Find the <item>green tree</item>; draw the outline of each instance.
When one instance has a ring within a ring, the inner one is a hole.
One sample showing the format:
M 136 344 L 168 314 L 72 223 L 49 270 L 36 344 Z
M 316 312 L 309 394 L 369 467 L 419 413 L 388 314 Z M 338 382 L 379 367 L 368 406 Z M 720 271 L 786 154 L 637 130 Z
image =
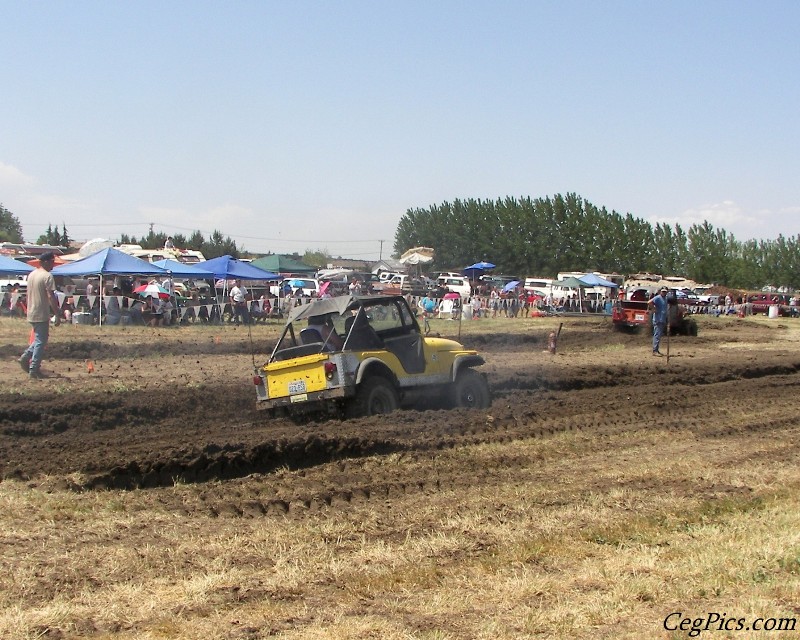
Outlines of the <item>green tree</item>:
M 205 240 L 203 234 L 199 231 L 194 231 L 187 241 L 185 248 L 198 251 L 202 251 Z
M 0 242 L 23 243 L 22 226 L 17 217 L 0 202 Z
M 38 237 L 36 241 L 37 244 L 56 244 L 53 239 L 54 233 L 53 235 L 52 225 L 48 225 L 46 232 Z
M 62 231 L 59 232 L 57 224 L 54 228 L 52 225 L 48 225 L 46 233 L 41 235 L 37 239 L 37 244 L 48 244 L 54 246 L 59 246 L 68 247 L 71 241 L 64 223 L 62 223 Z
M 60 246 L 68 247 L 72 241 L 68 234 L 66 226 L 64 222 L 62 222 L 62 231 L 60 239 Z
M 680 225 L 652 224 L 629 213 L 624 215 L 595 206 L 574 193 L 536 199 L 457 200 L 423 209 L 409 209 L 399 222 L 395 232 L 394 255 L 398 256 L 413 246 L 431 246 L 437 252 L 431 270 L 459 269 L 480 259 L 496 263 L 498 271 L 519 276 L 527 275 L 554 276 L 560 271 L 593 270 L 629 274 L 645 271 L 671 275 L 685 275 L 700 282 L 722 284 L 736 287 L 759 288 L 765 284 L 800 287 L 800 237 L 740 244 L 733 235 L 706 222 L 684 231 Z
M 187 239 L 185 235 L 181 234 L 176 234 L 172 236 L 173 240 L 174 247 L 181 249 L 185 249 L 189 247 L 187 247 Z
M 220 231 L 214 229 L 208 241 L 202 245 L 202 252 L 207 259 L 218 257 L 225 255 L 230 255 L 235 258 L 238 258 L 240 254 L 235 242 L 229 237 L 224 237 Z
M 324 268 L 330 261 L 327 249 L 322 250 L 306 250 L 302 257 L 299 258 L 300 261 L 307 265 L 319 268 Z

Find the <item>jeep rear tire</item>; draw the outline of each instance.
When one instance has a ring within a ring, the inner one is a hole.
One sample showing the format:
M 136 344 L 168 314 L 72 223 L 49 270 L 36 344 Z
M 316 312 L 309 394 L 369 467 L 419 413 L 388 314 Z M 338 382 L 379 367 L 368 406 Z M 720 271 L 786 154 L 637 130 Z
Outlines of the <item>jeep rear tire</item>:
M 389 380 L 381 376 L 375 376 L 366 379 L 359 384 L 354 398 L 350 400 L 346 408 L 347 417 L 360 417 L 391 413 L 397 409 L 399 405 L 398 393 Z
M 451 403 L 454 408 L 467 408 L 484 409 L 489 407 L 491 403 L 489 388 L 485 378 L 480 374 L 472 369 L 466 369 L 458 374 L 456 381 L 452 384 L 451 391 Z

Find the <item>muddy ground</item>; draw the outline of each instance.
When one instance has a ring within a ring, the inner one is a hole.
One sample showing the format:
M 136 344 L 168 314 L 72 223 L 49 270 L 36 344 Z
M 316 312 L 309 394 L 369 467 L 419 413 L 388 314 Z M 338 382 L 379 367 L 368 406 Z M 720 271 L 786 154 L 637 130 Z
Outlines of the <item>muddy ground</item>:
M 252 333 L 231 327 L 161 329 L 65 327 L 54 330 L 44 367 L 54 376 L 44 381 L 28 381 L 14 360 L 21 348 L 13 338 L 26 330 L 23 322 L 2 327 L 0 374 L 6 382 L 0 395 L 0 477 L 80 491 L 102 488 L 153 488 L 185 483 L 198 487 L 194 502 L 162 495 L 177 511 L 246 517 L 274 513 L 286 514 L 389 495 L 475 483 L 476 470 L 432 468 L 429 477 L 407 477 L 404 467 L 366 468 L 352 461 L 367 456 L 394 454 L 425 457 L 436 451 L 474 443 L 503 442 L 574 430 L 603 434 L 646 429 L 654 420 L 694 431 L 698 439 L 713 439 L 744 430 L 770 431 L 796 422 L 800 356 L 792 321 L 703 319 L 698 337 L 671 337 L 669 359 L 652 357 L 648 336 L 615 332 L 605 319 L 501 320 L 463 325 L 461 339 L 484 354 L 494 402 L 489 411 L 400 411 L 390 416 L 347 421 L 329 420 L 300 424 L 267 418 L 255 409 L 251 370 L 275 342 L 276 327 L 256 327 Z M 545 352 L 547 335 L 560 322 L 564 323 L 556 356 Z M 279 473 L 272 482 L 265 475 L 279 469 L 307 469 L 286 484 Z M 441 321 L 433 329 L 454 338 L 458 325 Z M 527 467 L 531 461 L 508 459 L 503 470 Z M 762 419 L 753 420 L 754 407 L 769 402 Z M 320 476 L 314 468 L 332 461 L 342 461 Z M 486 469 L 476 473 L 487 480 L 496 470 Z M 261 483 L 247 480 L 261 473 Z

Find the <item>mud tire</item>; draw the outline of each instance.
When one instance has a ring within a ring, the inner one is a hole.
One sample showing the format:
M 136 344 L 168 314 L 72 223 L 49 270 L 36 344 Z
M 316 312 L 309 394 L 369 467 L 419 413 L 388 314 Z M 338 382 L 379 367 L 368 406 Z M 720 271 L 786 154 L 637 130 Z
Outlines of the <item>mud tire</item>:
M 488 384 L 484 376 L 480 374 L 473 369 L 467 369 L 460 372 L 456 380 L 451 387 L 451 405 L 455 408 L 464 408 L 483 409 L 488 408 L 491 404 L 491 398 Z
M 347 418 L 370 416 L 391 413 L 399 408 L 399 399 L 397 391 L 390 381 L 381 376 L 374 376 L 366 379 L 359 384 L 355 397 L 347 404 L 345 413 Z

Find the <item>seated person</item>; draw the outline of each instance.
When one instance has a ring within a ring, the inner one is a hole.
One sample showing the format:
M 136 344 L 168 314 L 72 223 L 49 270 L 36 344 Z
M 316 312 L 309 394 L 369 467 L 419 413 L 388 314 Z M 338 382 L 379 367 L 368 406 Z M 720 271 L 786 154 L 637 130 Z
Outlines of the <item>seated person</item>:
M 187 324 L 198 320 L 197 308 L 200 304 L 198 291 L 195 289 L 190 292 L 189 296 L 183 303 L 182 312 L 180 316 L 180 322 L 183 324 Z
M 258 301 L 254 300 L 250 303 L 250 316 L 254 323 L 260 320 L 265 321 L 269 316 L 271 309 L 271 304 L 264 294 Z
M 113 325 L 119 324 L 121 320 L 120 298 L 122 294 L 120 287 L 113 287 L 110 297 L 104 297 L 105 307 L 105 315 L 102 321 L 106 324 Z
M 309 317 L 307 328 L 301 331 L 301 341 L 305 344 L 312 342 L 321 342 L 325 344 L 335 351 L 341 350 L 343 345 L 343 341 L 334 328 L 330 314 L 326 315 L 318 315 Z
M 14 284 L 10 297 L 10 305 L 9 307 L 12 315 L 24 318 L 27 318 L 27 298 L 25 292 L 21 292 L 19 285 Z
M 145 306 L 143 302 L 139 300 L 131 299 L 130 298 L 128 310 L 131 323 L 135 325 L 144 325 L 147 323 L 144 316 L 145 310 Z
M 162 325 L 163 315 L 162 303 L 158 297 L 148 296 L 145 300 L 145 305 L 143 311 L 143 317 L 147 325 L 151 327 L 158 327 Z
M 175 317 L 175 311 L 173 303 L 171 298 L 161 301 L 162 326 L 170 326 L 174 323 Z
M 380 348 L 383 346 L 383 342 L 370 324 L 365 312 L 361 308 L 356 315 L 348 318 L 345 324 L 346 330 L 346 334 L 345 341 L 347 349 L 358 350 L 362 350 Z

